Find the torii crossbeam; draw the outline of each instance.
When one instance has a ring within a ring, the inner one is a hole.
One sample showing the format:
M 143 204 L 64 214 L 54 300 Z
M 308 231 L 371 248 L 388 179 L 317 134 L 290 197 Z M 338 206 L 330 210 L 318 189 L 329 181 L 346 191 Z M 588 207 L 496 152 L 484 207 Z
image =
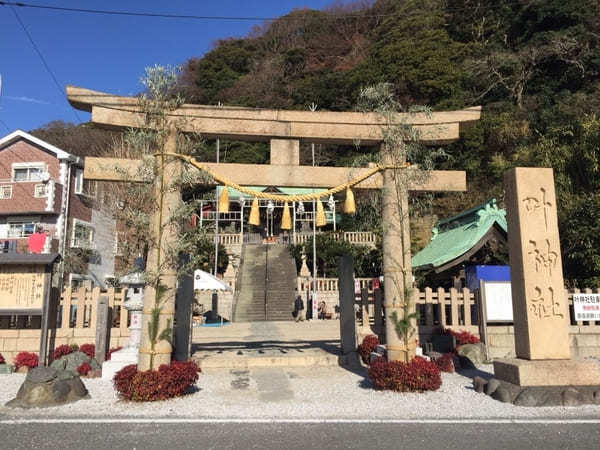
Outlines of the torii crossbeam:
M 345 144 L 359 142 L 363 145 L 382 145 L 384 120 L 375 113 L 290 111 L 233 107 L 218 107 L 186 104 L 166 114 L 173 127 L 163 152 L 175 152 L 176 132 L 195 132 L 210 138 L 228 138 L 237 140 L 270 141 L 270 165 L 202 163 L 213 171 L 241 185 L 254 186 L 271 185 L 293 187 L 330 187 L 344 183 L 360 175 L 367 168 L 300 166 L 299 161 L 300 141 Z M 408 222 L 400 219 L 399 210 L 408 210 L 408 195 L 400 193 L 394 187 L 394 169 L 386 169 L 354 187 L 366 189 L 383 189 L 383 270 L 386 282 L 385 293 L 386 315 L 395 311 L 402 317 L 400 303 L 411 284 L 410 277 L 404 277 L 404 273 L 410 274 L 410 247 L 402 249 L 401 241 L 410 242 Z M 108 127 L 146 127 L 145 115 L 134 97 L 121 97 L 77 87 L 67 86 L 67 97 L 72 106 L 91 113 L 92 122 Z M 419 130 L 421 141 L 427 144 L 447 143 L 458 139 L 461 125 L 479 120 L 481 108 L 475 107 L 457 111 L 410 115 L 396 114 L 398 123 L 411 125 Z M 140 161 L 114 158 L 85 158 L 84 178 L 92 180 L 134 182 L 153 182 L 138 177 Z M 150 369 L 150 354 L 154 353 L 154 366 L 169 362 L 172 349 L 168 342 L 162 342 L 152 353 L 146 329 L 155 292 L 147 288 L 144 298 L 143 331 L 138 370 Z M 410 191 L 466 191 L 466 176 L 464 171 L 433 171 L 426 182 L 409 186 Z M 406 360 L 414 355 L 415 341 L 405 342 L 399 338 L 391 320 L 386 320 L 386 337 L 389 360 Z M 165 302 L 166 306 L 161 313 L 161 323 L 172 320 L 174 309 L 174 288 L 176 281 L 176 268 L 171 268 L 163 278 L 171 297 Z M 168 206 L 176 204 L 180 194 L 171 192 L 163 196 L 164 214 L 168 214 Z M 181 161 L 173 161 L 166 169 L 166 178 L 174 179 L 181 168 Z M 162 237 L 167 241 L 175 241 L 176 235 L 168 234 Z M 153 251 L 149 256 L 149 265 L 156 256 Z M 164 218 L 156 217 L 159 223 Z

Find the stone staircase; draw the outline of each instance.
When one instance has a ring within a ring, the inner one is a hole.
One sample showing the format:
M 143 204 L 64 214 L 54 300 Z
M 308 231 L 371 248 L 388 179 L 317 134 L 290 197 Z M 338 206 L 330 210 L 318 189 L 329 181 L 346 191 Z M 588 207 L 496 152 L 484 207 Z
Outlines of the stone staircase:
M 293 320 L 292 313 L 296 279 L 296 267 L 286 245 L 270 244 L 246 244 L 243 251 L 243 264 L 233 318 L 234 322 L 273 321 L 282 321 Z M 267 307 L 265 312 L 265 296 Z

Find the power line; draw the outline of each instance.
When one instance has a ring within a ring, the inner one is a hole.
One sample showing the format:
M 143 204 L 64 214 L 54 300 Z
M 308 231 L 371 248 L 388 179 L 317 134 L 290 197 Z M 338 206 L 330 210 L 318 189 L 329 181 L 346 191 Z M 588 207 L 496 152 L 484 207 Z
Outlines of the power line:
M 0 6 L 8 5 L 12 7 L 16 6 L 24 8 L 28 8 L 91 14 L 157 18 L 178 19 L 203 20 L 228 21 L 265 21 L 269 22 L 281 20 L 306 20 L 306 17 L 292 17 L 288 16 L 276 17 L 244 16 L 215 16 L 186 14 L 158 13 L 134 11 L 63 7 L 19 2 L 14 2 L 0 1 Z M 331 13 L 320 17 L 332 20 L 375 18 L 383 18 L 393 16 L 397 14 L 339 14 Z M 488 10 L 502 8 L 506 6 L 518 5 L 529 6 L 521 1 L 517 0 L 512 2 L 504 2 L 500 4 L 476 7 L 479 10 Z M 462 11 L 473 10 L 473 6 L 467 7 L 444 8 L 442 12 L 458 12 Z M 533 4 L 536 0 L 531 1 Z
M 14 14 L 15 17 L 31 44 L 33 48 L 38 55 L 44 66 L 51 77 L 54 83 L 59 91 L 61 98 L 64 98 L 64 88 L 61 86 L 53 72 L 49 66 L 46 60 L 22 21 L 19 16 L 16 10 L 14 9 L 13 4 L 7 3 Z M 70 108 L 76 118 L 77 121 L 82 122 L 82 120 L 74 109 Z M 2 1 L 1 4 L 5 4 Z
M 0 124 L 2 124 L 10 134 L 11 130 L 5 122 L 1 119 L 0 120 Z

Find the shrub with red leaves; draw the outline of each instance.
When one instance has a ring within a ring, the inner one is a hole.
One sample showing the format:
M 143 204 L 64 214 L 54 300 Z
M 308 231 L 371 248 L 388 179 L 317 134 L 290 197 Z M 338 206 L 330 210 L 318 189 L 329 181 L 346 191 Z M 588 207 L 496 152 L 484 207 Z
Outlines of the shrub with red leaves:
M 448 329 L 444 330 L 444 334 L 447 334 L 455 337 L 457 347 L 458 346 L 469 344 L 476 344 L 480 342 L 479 338 L 471 333 L 465 330 L 458 332 L 448 328 Z
M 132 381 L 133 377 L 137 374 L 137 365 L 134 364 L 126 366 L 116 373 L 113 379 L 113 383 L 114 387 L 122 398 L 127 399 L 131 399 L 132 395 Z
M 38 366 L 38 355 L 34 353 L 28 352 L 20 352 L 14 357 L 14 361 L 15 369 L 17 370 L 22 367 L 27 367 L 31 369 Z
M 95 345 L 93 344 L 83 344 L 79 347 L 79 351 L 85 354 L 92 359 L 95 357 Z
M 162 365 L 156 370 L 150 370 L 138 373 L 136 365 L 130 365 L 125 367 L 114 376 L 113 383 L 115 388 L 123 399 L 138 401 L 152 401 L 163 400 L 183 395 L 197 381 L 199 368 L 193 361 L 188 361 L 182 362 L 174 361 L 169 365 Z
M 64 344 L 66 345 L 61 345 L 55 348 L 53 352 L 52 357 L 53 360 L 57 360 L 64 356 L 65 356 L 74 352 L 73 348 L 71 346 Z
M 377 390 L 391 390 L 401 392 L 421 392 L 429 390 L 437 390 L 441 385 L 441 377 L 440 372 L 435 363 L 426 360 L 420 357 L 416 357 L 408 363 L 393 361 L 389 362 L 382 358 L 376 359 L 370 367 L 368 371 L 368 376 Z
M 83 363 L 76 368 L 77 372 L 82 376 L 84 376 L 88 374 L 92 369 L 92 368 L 89 363 L 85 362 Z
M 2 354 L 0 352 L 0 364 L 5 364 L 5 360 Z
M 440 357 L 435 359 L 434 361 L 440 371 L 450 373 L 454 373 L 455 369 L 453 359 L 453 355 L 450 353 L 445 353 Z
M 371 352 L 374 352 L 379 344 L 378 336 L 374 335 L 367 335 L 363 340 L 363 341 L 358 347 L 358 351 L 360 356 L 362 360 L 365 364 L 369 364 L 369 359 Z
M 119 347 L 114 347 L 109 349 L 106 354 L 105 359 L 107 361 L 111 359 L 111 354 L 122 349 L 122 346 L 117 346 Z

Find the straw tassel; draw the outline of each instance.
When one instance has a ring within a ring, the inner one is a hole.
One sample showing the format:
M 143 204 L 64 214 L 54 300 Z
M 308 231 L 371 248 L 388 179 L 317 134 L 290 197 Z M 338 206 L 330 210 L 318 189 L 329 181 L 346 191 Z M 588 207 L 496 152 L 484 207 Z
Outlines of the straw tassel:
M 281 223 L 281 229 L 284 230 L 289 230 L 292 228 L 290 211 L 287 200 L 284 204 Z
M 356 207 L 353 193 L 349 186 L 346 189 L 346 196 L 344 206 L 344 212 L 347 214 L 355 214 L 356 212 Z
M 229 204 L 228 187 L 224 186 L 218 200 L 218 209 L 219 213 L 228 213 L 229 211 Z
M 321 201 L 322 200 L 317 200 L 316 205 L 317 203 L 316 220 L 316 226 L 319 227 L 326 225 L 326 219 L 323 205 Z
M 252 225 L 258 226 L 260 223 L 258 198 L 255 197 L 253 200 L 250 212 L 248 223 Z

